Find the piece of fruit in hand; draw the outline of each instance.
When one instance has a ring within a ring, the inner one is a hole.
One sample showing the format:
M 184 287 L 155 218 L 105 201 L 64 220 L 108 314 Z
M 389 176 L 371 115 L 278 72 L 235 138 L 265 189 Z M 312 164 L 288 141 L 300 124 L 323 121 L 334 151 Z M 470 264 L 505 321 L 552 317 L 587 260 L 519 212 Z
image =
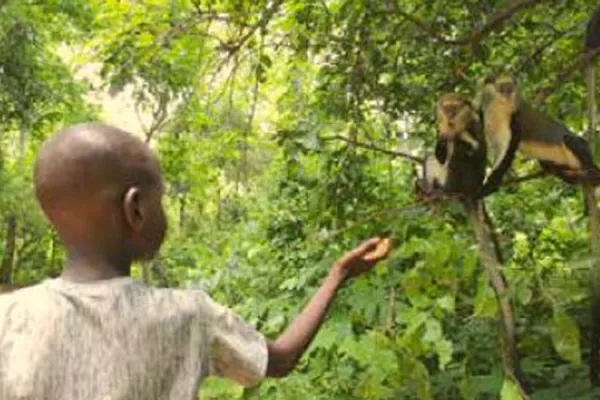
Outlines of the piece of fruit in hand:
M 379 241 L 376 247 L 372 252 L 368 253 L 363 257 L 365 261 L 370 261 L 379 260 L 385 258 L 389 252 L 391 245 L 391 241 L 388 237 Z

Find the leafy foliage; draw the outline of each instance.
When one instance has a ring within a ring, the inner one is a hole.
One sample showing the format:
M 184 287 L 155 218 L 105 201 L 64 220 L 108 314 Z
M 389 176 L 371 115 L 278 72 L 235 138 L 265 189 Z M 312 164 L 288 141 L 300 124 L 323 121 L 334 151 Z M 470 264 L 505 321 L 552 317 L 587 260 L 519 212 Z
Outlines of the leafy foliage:
M 100 112 L 86 102 L 86 87 L 56 51 L 63 44 L 76 53 L 78 63 L 100 63 L 100 80 L 113 96 L 130 95 L 145 121 L 139 131 L 159 152 L 168 187 L 169 235 L 159 258 L 146 267 L 145 279 L 156 285 L 201 286 L 272 338 L 282 331 L 314 291 L 335 257 L 373 234 L 392 234 L 397 245 L 390 259 L 340 292 L 327 320 L 295 373 L 280 381 L 269 380 L 250 390 L 216 378 L 205 382 L 202 399 L 519 399 L 519 391 L 502 375 L 496 300 L 476 255 L 473 231 L 461 209 L 455 205 L 431 206 L 419 202 L 413 193 L 414 163 L 405 155 L 422 157 L 434 140 L 432 104 L 441 92 L 457 90 L 472 95 L 476 80 L 489 68 L 505 68 L 518 75 L 526 96 L 531 99 L 550 87 L 542 109 L 580 133 L 586 126 L 583 77 L 578 69 L 558 86 L 555 77 L 581 53 L 585 24 L 596 3 L 590 0 L 532 1 L 460 1 L 416 2 L 405 0 L 374 2 L 328 1 L 158 0 L 143 2 L 46 0 L 41 2 L 0 2 L 0 123 L 0 220 L 3 236 L 0 252 L 4 260 L 14 238 L 13 279 L 26 283 L 58 272 L 65 254 L 34 204 L 30 177 L 37 145 L 61 126 L 100 116 Z M 531 399 L 575 399 L 590 395 L 587 373 L 590 324 L 590 249 L 580 190 L 548 177 L 504 189 L 487 202 L 507 261 L 504 270 L 516 309 L 519 346 L 525 372 L 535 388 Z M 534 163 L 518 159 L 515 170 L 522 176 L 534 170 Z M 19 221 L 11 237 L 9 221 Z

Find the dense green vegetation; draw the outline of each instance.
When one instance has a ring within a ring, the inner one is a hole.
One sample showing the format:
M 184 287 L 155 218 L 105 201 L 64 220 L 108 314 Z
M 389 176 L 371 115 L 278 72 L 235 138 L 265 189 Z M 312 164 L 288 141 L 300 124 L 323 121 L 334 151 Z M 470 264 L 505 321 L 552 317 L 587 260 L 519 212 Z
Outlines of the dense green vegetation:
M 59 273 L 65 255 L 37 207 L 31 189 L 32 164 L 39 144 L 60 127 L 80 121 L 106 118 L 101 106 L 91 104 L 89 94 L 103 88 L 111 94 L 132 96 L 142 122 L 139 131 L 159 153 L 168 185 L 169 235 L 158 259 L 135 272 L 152 285 L 201 286 L 270 336 L 280 332 L 312 293 L 334 259 L 360 241 L 376 233 L 393 233 L 397 246 L 387 262 L 340 292 L 330 316 L 295 373 L 282 381 L 268 380 L 249 391 L 222 380 L 209 379 L 201 394 L 203 399 L 474 399 L 519 398 L 503 383 L 497 317 L 497 304 L 478 259 L 472 228 L 458 205 L 423 205 L 414 194 L 415 163 L 402 154 L 422 157 L 434 141 L 433 104 L 440 92 L 458 90 L 472 96 L 476 80 L 490 68 L 503 67 L 517 74 L 528 98 L 546 90 L 542 109 L 581 133 L 587 125 L 582 71 L 576 70 L 556 85 L 557 76 L 581 53 L 585 24 L 597 2 L 589 0 L 524 1 L 474 0 L 453 1 L 243 0 L 94 0 L 0 0 L 0 252 L 3 282 L 31 283 Z M 590 326 L 590 245 L 580 189 L 551 178 L 528 181 L 490 196 L 487 205 L 494 220 L 507 261 L 504 267 L 515 306 L 523 367 L 534 388 L 532 399 L 575 399 L 589 396 L 587 364 Z M 98 64 L 100 85 L 75 78 L 78 67 Z M 536 170 L 535 163 L 518 158 L 516 170 L 519 176 Z M 135 110 L 121 117 L 138 121 Z

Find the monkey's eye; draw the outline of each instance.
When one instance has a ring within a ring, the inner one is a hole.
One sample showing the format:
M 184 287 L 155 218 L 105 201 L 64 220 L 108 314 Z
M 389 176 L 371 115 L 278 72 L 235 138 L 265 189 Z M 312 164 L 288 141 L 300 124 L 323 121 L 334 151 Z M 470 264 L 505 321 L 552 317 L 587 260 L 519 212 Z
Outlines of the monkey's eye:
M 454 118 L 457 114 L 458 110 L 458 106 L 454 105 L 449 105 L 451 106 L 446 106 L 444 107 L 444 111 L 449 118 Z
M 513 93 L 514 89 L 514 86 L 512 82 L 503 82 L 498 85 L 498 91 L 503 94 L 505 95 L 509 95 Z

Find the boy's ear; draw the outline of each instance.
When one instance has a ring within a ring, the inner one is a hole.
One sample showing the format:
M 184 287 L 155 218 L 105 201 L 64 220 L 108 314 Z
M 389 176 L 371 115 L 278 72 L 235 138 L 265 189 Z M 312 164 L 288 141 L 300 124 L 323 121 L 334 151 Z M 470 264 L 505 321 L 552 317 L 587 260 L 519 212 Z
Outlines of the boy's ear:
M 139 188 L 135 187 L 130 187 L 126 192 L 123 201 L 123 209 L 126 222 L 133 231 L 137 231 L 141 230 L 143 223 L 144 216 L 142 210 L 141 201 L 140 196 L 141 196 Z

